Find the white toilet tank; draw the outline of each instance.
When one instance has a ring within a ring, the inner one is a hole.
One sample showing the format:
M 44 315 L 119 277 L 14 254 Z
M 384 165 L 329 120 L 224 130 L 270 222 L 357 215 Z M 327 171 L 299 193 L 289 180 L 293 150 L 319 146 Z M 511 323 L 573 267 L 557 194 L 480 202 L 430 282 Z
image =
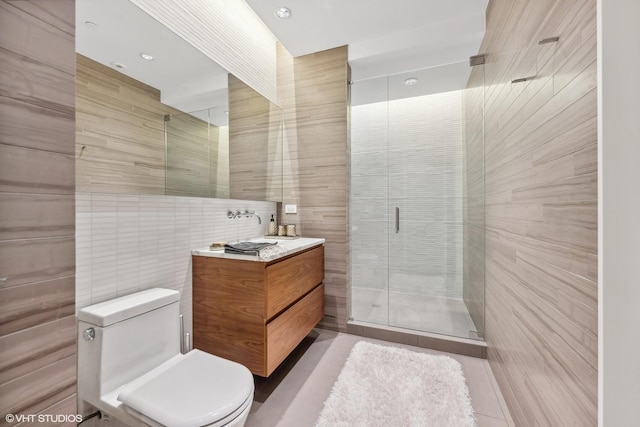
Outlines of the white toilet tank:
M 81 309 L 78 316 L 78 378 L 78 399 L 100 407 L 100 398 L 163 363 L 180 352 L 179 292 L 172 290 L 154 288 Z

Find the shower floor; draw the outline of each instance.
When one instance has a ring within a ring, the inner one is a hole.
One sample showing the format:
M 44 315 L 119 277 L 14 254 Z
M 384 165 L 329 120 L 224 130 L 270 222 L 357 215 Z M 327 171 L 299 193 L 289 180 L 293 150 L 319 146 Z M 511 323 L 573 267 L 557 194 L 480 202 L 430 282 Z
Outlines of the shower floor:
M 352 287 L 351 310 L 353 319 L 357 321 L 404 328 L 465 338 L 478 338 L 475 326 L 462 299 L 420 295 L 411 293 Z

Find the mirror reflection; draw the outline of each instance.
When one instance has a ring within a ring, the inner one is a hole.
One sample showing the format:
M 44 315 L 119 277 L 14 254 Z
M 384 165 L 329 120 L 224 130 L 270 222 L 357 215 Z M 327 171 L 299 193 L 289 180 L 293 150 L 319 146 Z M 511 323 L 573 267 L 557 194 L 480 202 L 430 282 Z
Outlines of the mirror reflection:
M 200 197 L 231 198 L 229 184 L 229 130 L 227 117 L 228 113 L 227 106 L 221 106 L 193 112 L 168 115 L 165 118 L 166 156 L 166 194 Z
M 280 107 L 274 104 L 233 75 L 229 75 L 229 152 L 230 164 L 229 169 L 230 192 L 231 198 L 254 200 L 275 201 L 282 201 L 283 184 L 283 155 L 282 151 L 283 143 L 283 121 Z
M 76 9 L 78 68 L 77 172 L 78 191 L 141 194 L 159 194 L 278 201 L 282 198 L 282 151 L 279 108 L 271 103 L 192 46 L 127 0 L 77 0 Z M 233 91 L 229 91 L 229 82 L 236 82 Z M 232 109 L 229 102 L 230 98 L 234 100 Z

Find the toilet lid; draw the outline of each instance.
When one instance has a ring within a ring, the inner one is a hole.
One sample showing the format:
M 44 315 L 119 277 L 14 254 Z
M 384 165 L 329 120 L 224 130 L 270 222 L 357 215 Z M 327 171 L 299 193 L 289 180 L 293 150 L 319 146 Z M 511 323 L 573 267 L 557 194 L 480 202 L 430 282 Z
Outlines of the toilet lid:
M 195 349 L 184 355 L 178 355 L 157 368 L 122 387 L 118 395 L 117 399 L 125 405 L 163 425 L 175 427 L 194 427 L 212 424 L 223 419 L 236 411 L 253 397 L 254 386 L 253 377 L 249 370 L 242 365 Z

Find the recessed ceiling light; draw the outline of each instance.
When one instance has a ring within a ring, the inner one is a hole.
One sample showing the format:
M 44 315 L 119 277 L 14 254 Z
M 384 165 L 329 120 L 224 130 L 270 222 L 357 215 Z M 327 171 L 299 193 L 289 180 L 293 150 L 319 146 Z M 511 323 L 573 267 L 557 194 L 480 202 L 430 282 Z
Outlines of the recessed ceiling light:
M 290 18 L 292 13 L 290 9 L 286 7 L 280 7 L 274 12 L 276 17 L 280 19 L 288 19 Z
M 85 26 L 90 30 L 96 30 L 99 28 L 98 24 L 95 23 L 91 21 L 85 21 Z
M 417 84 L 418 80 L 419 79 L 415 78 L 411 77 L 413 78 L 407 78 L 404 82 L 404 84 L 409 86 Z
M 111 62 L 111 66 L 115 68 L 123 70 L 128 68 L 127 67 L 125 64 L 117 62 Z
M 150 54 L 143 52 L 141 52 L 140 55 L 144 60 L 150 61 L 154 60 L 154 56 Z

